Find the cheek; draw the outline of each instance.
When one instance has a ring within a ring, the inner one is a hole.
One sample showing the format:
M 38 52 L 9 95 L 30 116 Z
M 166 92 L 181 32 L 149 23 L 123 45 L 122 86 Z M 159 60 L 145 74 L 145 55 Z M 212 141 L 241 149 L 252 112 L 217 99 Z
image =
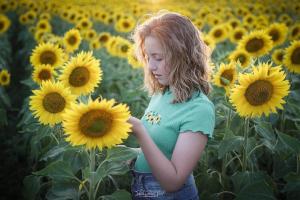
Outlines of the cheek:
M 170 70 L 170 68 L 164 63 L 162 63 L 162 72 L 165 74 L 169 74 Z

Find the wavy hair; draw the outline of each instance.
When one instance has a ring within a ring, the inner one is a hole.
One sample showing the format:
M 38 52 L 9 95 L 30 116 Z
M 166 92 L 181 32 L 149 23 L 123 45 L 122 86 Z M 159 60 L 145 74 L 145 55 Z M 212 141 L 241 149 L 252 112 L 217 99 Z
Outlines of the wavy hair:
M 156 14 L 152 15 L 142 23 L 137 26 L 132 36 L 135 43 L 135 52 L 138 59 L 140 61 L 145 65 L 147 64 L 144 43 L 147 36 L 152 36 L 159 40 L 162 46 L 167 66 L 170 72 L 169 75 L 169 86 L 171 86 L 174 93 L 173 103 L 183 102 L 191 98 L 194 91 L 200 90 L 207 95 L 210 90 L 209 78 L 210 74 L 210 69 L 208 65 L 210 57 L 210 53 L 209 49 L 200 37 L 200 32 L 187 17 L 174 12 L 164 11 L 160 11 Z M 160 84 L 148 68 L 149 67 L 144 67 L 144 86 L 148 91 L 150 95 L 159 92 L 164 92 L 167 87 Z

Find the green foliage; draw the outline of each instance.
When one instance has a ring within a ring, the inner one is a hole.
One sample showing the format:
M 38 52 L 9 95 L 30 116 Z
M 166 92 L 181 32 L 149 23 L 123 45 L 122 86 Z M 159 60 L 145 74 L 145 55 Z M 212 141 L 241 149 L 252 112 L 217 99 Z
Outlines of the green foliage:
M 89 199 L 91 191 L 97 199 L 112 200 L 121 200 L 131 199 L 129 186 L 131 178 L 129 172 L 128 162 L 136 156 L 136 152 L 132 147 L 139 146 L 132 135 L 123 143 L 127 146 L 120 146 L 95 152 L 93 163 L 91 153 L 82 147 L 72 147 L 66 140 L 60 124 L 53 127 L 41 125 L 29 109 L 28 97 L 33 89 L 39 87 L 31 79 L 32 67 L 29 62 L 29 58 L 36 43 L 27 27 L 17 23 L 18 15 L 11 15 L 14 28 L 9 32 L 0 36 L 0 69 L 9 69 L 13 71 L 12 78 L 12 84 L 6 88 L 0 87 L 0 117 L 1 139 L 4 147 L 11 146 L 15 149 L 5 154 L 5 163 L 9 163 L 19 159 L 16 154 L 23 155 L 23 161 L 30 167 L 23 181 L 23 197 L 28 200 L 37 199 L 61 200 L 66 199 Z M 290 94 L 285 100 L 284 110 L 266 117 L 251 119 L 247 122 L 237 114 L 225 94 L 224 90 L 214 86 L 209 98 L 213 101 L 216 109 L 216 126 L 213 139 L 209 140 L 208 144 L 195 171 L 196 182 L 202 199 L 237 199 L 242 200 L 255 199 L 259 200 L 270 199 L 297 199 L 300 195 L 300 139 L 299 135 L 300 127 L 300 76 L 286 71 L 291 85 Z M 119 103 L 124 103 L 128 105 L 132 115 L 141 118 L 149 101 L 148 94 L 142 89 L 143 83 L 143 74 L 142 69 L 132 69 L 126 59 L 111 56 L 104 47 L 93 51 L 93 55 L 101 61 L 101 67 L 103 71 L 103 79 L 92 95 L 93 99 L 100 97 L 109 99 L 113 98 Z M 228 56 L 237 46 L 226 39 L 217 45 L 212 55 L 212 60 L 217 66 L 223 62 L 228 62 Z M 54 34 L 61 36 L 74 25 L 54 15 L 51 22 Z M 94 29 L 98 32 L 107 31 L 114 35 L 120 35 L 127 38 L 128 34 L 117 33 L 112 26 L 94 22 Z M 253 61 L 253 63 L 264 62 L 271 60 L 270 54 Z M 87 41 L 83 41 L 78 51 L 90 49 Z M 18 131 L 15 136 L 10 135 L 11 126 Z M 86 101 L 88 97 L 82 96 L 79 101 Z M 287 47 L 287 41 L 281 48 Z M 14 48 L 13 44 L 22 44 Z M 204 31 L 208 32 L 207 25 Z

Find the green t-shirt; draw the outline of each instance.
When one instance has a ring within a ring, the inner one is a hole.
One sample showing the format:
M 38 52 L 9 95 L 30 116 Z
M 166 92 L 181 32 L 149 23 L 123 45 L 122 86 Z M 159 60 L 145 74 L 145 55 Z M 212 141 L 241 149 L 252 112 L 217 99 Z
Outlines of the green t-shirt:
M 151 138 L 168 159 L 171 160 L 174 148 L 178 137 L 180 133 L 188 131 L 197 132 L 201 132 L 211 138 L 213 133 L 215 122 L 215 112 L 213 103 L 208 99 L 206 95 L 199 91 L 193 93 L 192 98 L 183 103 L 171 103 L 173 99 L 173 95 L 171 91 L 167 90 L 166 93 L 153 95 L 147 108 L 144 115 L 141 120 Z M 151 172 L 151 169 L 142 151 L 138 156 L 135 165 L 135 170 L 143 172 Z

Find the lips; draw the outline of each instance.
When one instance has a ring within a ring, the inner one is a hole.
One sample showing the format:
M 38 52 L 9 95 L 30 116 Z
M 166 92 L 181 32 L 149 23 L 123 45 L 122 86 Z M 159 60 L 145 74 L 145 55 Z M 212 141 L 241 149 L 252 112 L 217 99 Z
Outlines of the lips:
M 156 79 L 160 77 L 161 77 L 161 75 L 155 74 L 154 75 L 154 76 Z

